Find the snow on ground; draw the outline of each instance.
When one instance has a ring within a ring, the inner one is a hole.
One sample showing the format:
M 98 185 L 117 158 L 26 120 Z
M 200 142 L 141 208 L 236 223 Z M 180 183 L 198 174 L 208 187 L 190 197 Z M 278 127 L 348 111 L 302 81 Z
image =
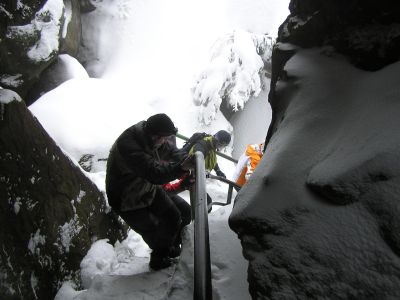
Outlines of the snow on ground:
M 189 224 L 184 234 L 184 248 L 177 265 L 157 272 L 150 271 L 148 267 L 149 250 L 137 234 L 131 231 L 128 238 L 121 243 L 117 243 L 114 248 L 104 240 L 96 241 L 81 264 L 83 283 L 87 289 L 78 291 L 70 282 L 66 282 L 59 291 L 55 300 L 70 300 L 97 299 L 102 300 L 121 299 L 168 299 L 182 300 L 191 299 L 193 295 L 193 224 Z M 240 243 L 236 236 L 228 227 L 227 221 L 233 204 L 217 209 L 209 215 L 211 266 L 212 275 L 213 299 L 239 299 L 243 300 L 250 299 L 247 289 L 247 263 L 242 257 Z
M 98 7 L 95 11 L 83 15 L 83 47 L 80 52 L 81 58 L 86 61 L 85 67 L 91 78 L 87 77 L 75 60 L 64 57 L 68 72 L 74 77 L 43 96 L 29 108 L 56 142 L 75 163 L 85 154 L 94 154 L 94 165 L 91 173 L 85 172 L 104 192 L 105 162 L 97 159 L 106 158 L 113 142 L 124 129 L 156 113 L 163 112 L 168 114 L 179 129 L 179 133 L 188 136 L 197 131 L 212 133 L 222 129 L 232 132 L 233 128 L 218 109 L 205 117 L 206 98 L 199 108 L 193 100 L 193 91 L 206 92 L 195 85 L 199 82 L 209 87 L 212 79 L 196 81 L 207 69 L 226 78 L 217 86 L 208 91 L 218 100 L 218 94 L 226 91 L 226 83 L 229 79 L 239 93 L 230 104 L 241 109 L 250 98 L 261 91 L 257 71 L 265 57 L 255 51 L 262 36 L 268 33 L 275 37 L 279 25 L 288 15 L 288 0 L 259 0 L 250 2 L 243 0 L 196 1 L 178 0 L 166 2 L 162 0 L 142 1 L 114 0 L 92 2 Z M 127 239 L 111 245 L 105 240 L 95 241 L 81 265 L 83 289 L 66 282 L 56 296 L 56 300 L 85 299 L 163 299 L 167 290 L 171 288 L 170 299 L 188 299 L 192 297 L 193 239 L 192 224 L 186 232 L 185 246 L 172 283 L 168 281 L 171 270 L 167 269 L 159 272 L 149 272 L 148 265 L 150 250 L 139 235 L 131 230 Z M 228 229 L 227 220 L 233 205 L 231 205 L 223 208 L 215 207 L 210 215 L 210 237 L 214 293 L 215 299 L 248 299 L 247 282 L 247 264 L 241 254 L 241 246 L 235 234 Z M 231 75 L 223 71 L 230 59 L 218 66 L 213 65 L 213 57 L 210 51 L 215 48 L 217 41 L 227 41 L 239 31 L 240 37 L 233 46 L 228 42 L 222 43 L 219 54 L 230 52 L 240 58 L 231 71 L 242 72 L 240 78 L 230 80 Z M 227 184 L 208 180 L 207 189 L 214 201 L 226 202 Z M 220 167 L 229 178 L 235 168 L 232 162 L 219 158 Z M 264 134 L 268 124 L 263 123 L 265 110 L 259 110 L 261 126 L 253 128 L 257 136 Z M 249 136 L 247 131 L 242 132 L 237 125 L 233 136 Z M 231 155 L 234 142 L 226 150 L 226 154 Z M 189 201 L 188 193 L 183 193 L 184 198 Z M 244 91 L 245 97 L 238 95 Z

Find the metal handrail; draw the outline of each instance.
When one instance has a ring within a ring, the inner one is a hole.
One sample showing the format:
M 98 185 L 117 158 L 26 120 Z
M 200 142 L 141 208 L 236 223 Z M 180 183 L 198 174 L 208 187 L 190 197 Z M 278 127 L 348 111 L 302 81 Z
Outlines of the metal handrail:
M 210 258 L 209 235 L 208 221 L 206 183 L 206 178 L 204 158 L 203 154 L 199 151 L 195 152 L 196 179 L 194 189 L 191 193 L 191 200 L 192 210 L 194 206 L 194 287 L 193 300 L 212 300 L 212 294 L 211 271 Z
M 234 182 L 220 176 L 215 176 L 209 173 L 206 174 L 204 156 L 202 152 L 196 151 L 194 155 L 195 161 L 195 184 L 190 190 L 190 198 L 192 210 L 192 218 L 194 221 L 194 284 L 193 299 L 198 300 L 212 300 L 211 262 L 210 255 L 209 233 L 208 218 L 207 196 L 206 185 L 206 177 L 219 180 L 228 184 L 229 188 L 227 201 L 226 203 L 216 202 L 212 202 L 211 205 L 227 205 L 231 203 L 233 188 L 237 191 L 239 191 L 241 187 Z
M 216 205 L 225 206 L 231 204 L 233 191 L 233 187 L 237 192 L 242 188 L 234 182 L 229 180 L 224 177 L 212 175 L 212 174 L 209 173 L 205 176 L 212 179 L 214 179 L 227 183 L 229 186 L 228 190 L 227 199 L 226 203 L 220 202 L 212 202 L 211 205 Z
M 208 173 L 207 177 L 212 179 L 216 179 L 218 180 L 226 183 L 234 188 L 235 188 L 236 191 L 239 191 L 241 188 L 241 186 L 240 186 L 234 182 L 224 177 L 214 175 L 210 173 Z

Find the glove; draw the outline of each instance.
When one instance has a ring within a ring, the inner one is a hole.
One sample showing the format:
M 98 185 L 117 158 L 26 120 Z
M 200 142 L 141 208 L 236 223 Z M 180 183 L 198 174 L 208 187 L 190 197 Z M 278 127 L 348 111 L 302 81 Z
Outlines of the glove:
M 186 190 L 190 188 L 192 184 L 196 181 L 195 180 L 192 176 L 188 176 L 184 178 L 181 182 L 181 188 L 185 189 Z
M 194 156 L 193 155 L 189 155 L 180 162 L 180 166 L 183 170 L 187 171 L 194 168 L 195 166 Z
M 226 175 L 220 170 L 216 170 L 216 175 L 221 177 L 226 178 Z

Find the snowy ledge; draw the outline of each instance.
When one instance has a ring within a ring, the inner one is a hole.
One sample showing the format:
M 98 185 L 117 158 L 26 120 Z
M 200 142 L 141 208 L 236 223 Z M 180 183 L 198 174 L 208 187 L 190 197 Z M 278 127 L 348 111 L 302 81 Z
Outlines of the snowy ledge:
M 0 86 L 0 104 L 8 104 L 13 101 L 21 102 L 22 100 L 20 96 L 15 92 L 11 90 L 6 89 L 2 89 Z

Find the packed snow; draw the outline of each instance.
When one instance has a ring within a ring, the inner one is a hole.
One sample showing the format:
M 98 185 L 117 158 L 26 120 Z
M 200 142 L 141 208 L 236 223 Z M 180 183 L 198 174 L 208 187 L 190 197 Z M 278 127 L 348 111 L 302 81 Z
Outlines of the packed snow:
M 244 109 L 249 102 L 266 101 L 265 83 L 262 72 L 278 27 L 288 15 L 288 1 L 275 0 L 247 2 L 243 0 L 228 1 L 222 0 L 201 2 L 178 0 L 168 2 L 157 0 L 147 2 L 139 1 L 116 0 L 95 2 L 96 10 L 83 16 L 83 47 L 80 56 L 86 61 L 85 69 L 75 60 L 67 56 L 62 56 L 73 78 L 44 95 L 29 108 L 57 143 L 76 163 L 86 154 L 92 155 L 92 172 L 82 171 L 95 182 L 100 190 L 104 191 L 105 159 L 112 144 L 124 129 L 156 113 L 163 112 L 169 115 L 179 129 L 179 133 L 188 136 L 197 131 L 212 133 L 222 129 L 232 132 L 234 138 L 249 135 L 227 121 L 215 104 L 220 100 L 221 94 L 231 95 L 228 102 L 235 109 Z M 176 268 L 168 268 L 159 272 L 150 272 L 148 266 L 150 250 L 137 233 L 130 231 L 127 239 L 110 246 L 107 240 L 95 241 L 81 264 L 82 287 L 76 287 L 70 282 L 65 282 L 55 298 L 59 300 L 84 299 L 160 299 L 167 297 L 175 300 L 192 298 L 193 278 L 193 227 L 191 223 L 185 232 L 183 252 Z M 215 207 L 209 216 L 213 287 L 213 293 L 216 299 L 250 299 L 247 288 L 247 263 L 242 256 L 240 243 L 236 236 L 228 227 L 227 220 L 232 208 L 231 204 L 224 207 Z M 206 189 L 214 201 L 225 202 L 228 187 L 224 183 L 208 180 Z M 263 115 L 255 118 L 255 134 L 260 138 L 266 134 L 268 116 Z M 235 168 L 233 162 L 219 158 L 220 166 L 229 179 Z M 197 95 L 208 93 L 215 95 L 209 103 L 203 99 L 200 106 L 194 95 L 194 90 Z M 221 85 L 210 87 L 216 75 L 220 80 Z M 225 150 L 228 155 L 232 154 L 234 141 Z M 216 58 L 222 54 L 223 61 L 216 65 Z M 189 202 L 189 196 L 186 191 L 182 196 Z M 257 95 L 263 95 L 263 100 L 255 100 Z M 183 141 L 178 140 L 178 146 L 182 145 Z M 227 80 L 231 86 L 227 91 Z M 266 112 L 263 108 L 258 114 Z

